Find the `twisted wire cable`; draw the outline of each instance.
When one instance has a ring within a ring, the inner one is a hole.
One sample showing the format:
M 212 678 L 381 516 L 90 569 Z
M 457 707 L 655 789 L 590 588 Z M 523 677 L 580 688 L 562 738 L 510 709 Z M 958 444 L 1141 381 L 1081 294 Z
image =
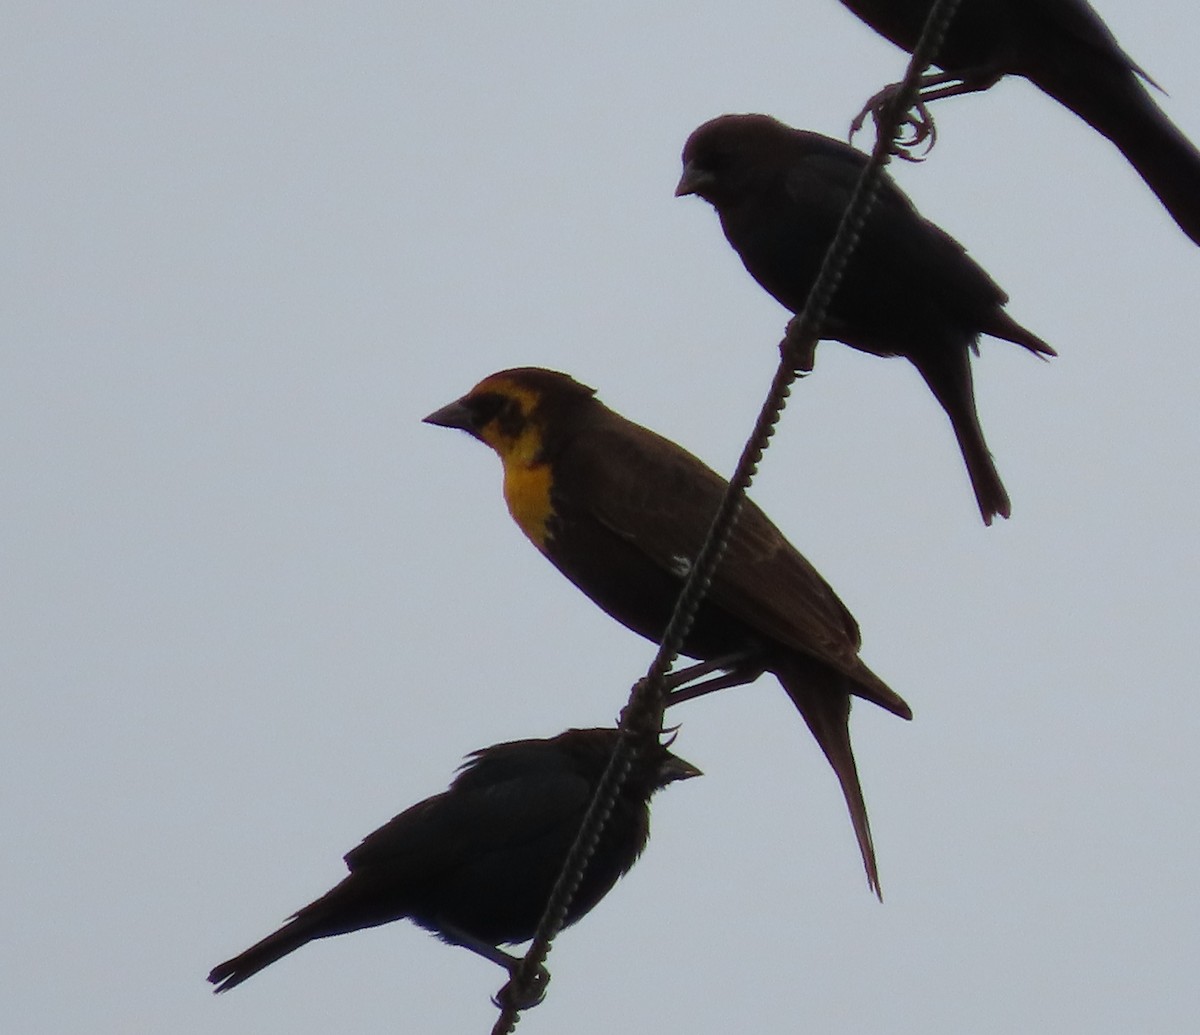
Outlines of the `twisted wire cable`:
M 568 855 L 529 948 L 496 1000 L 501 1010 L 491 1035 L 510 1035 L 519 1020 L 520 1011 L 540 1001 L 546 957 L 562 925 L 641 744 L 660 734 L 665 703 L 664 678 L 680 651 L 729 542 L 748 489 L 778 424 L 794 381 L 803 374 L 799 363 L 814 350 L 829 306 L 855 250 L 878 193 L 882 173 L 893 152 L 904 116 L 918 95 L 919 81 L 933 62 L 961 0 L 935 0 L 900 86 L 882 114 L 873 151 L 856 185 L 801 313 L 790 322 L 780 347 L 781 358 L 767 396 L 703 544 L 694 561 L 647 675 L 634 684 L 619 727 L 627 734 L 619 740 Z

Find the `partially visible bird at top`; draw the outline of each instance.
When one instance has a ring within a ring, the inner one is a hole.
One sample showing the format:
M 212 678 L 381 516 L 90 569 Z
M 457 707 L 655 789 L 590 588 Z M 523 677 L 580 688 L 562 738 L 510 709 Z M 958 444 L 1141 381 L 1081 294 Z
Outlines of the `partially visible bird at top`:
M 977 348 L 981 333 L 1003 338 L 1042 356 L 1056 355 L 1051 347 L 1004 312 L 1007 295 L 952 237 L 921 215 L 887 174 L 819 334 L 877 356 L 904 356 L 916 367 L 950 419 L 985 524 L 1012 514 L 1010 500 L 987 447 L 977 415 L 969 353 Z M 764 114 L 724 115 L 703 124 L 690 135 L 682 152 L 683 171 L 675 195 L 697 195 L 714 206 L 726 237 L 753 278 L 794 315 L 800 313 L 868 157 L 847 144 L 816 133 L 794 129 Z M 812 369 L 812 354 L 799 357 L 800 370 Z
M 1200 152 L 1158 106 L 1146 86 L 1159 87 L 1126 53 L 1093 7 L 1084 0 L 964 0 L 956 11 L 934 62 L 943 72 L 926 75 L 919 93 L 922 114 L 913 124 L 931 126 L 922 106 L 935 100 L 989 89 L 1006 75 L 1020 75 L 1081 118 L 1119 149 L 1188 237 L 1200 245 Z M 933 0 L 841 0 L 844 6 L 887 39 L 911 53 L 916 45 Z M 863 113 L 880 111 L 896 90 L 890 86 L 871 99 Z

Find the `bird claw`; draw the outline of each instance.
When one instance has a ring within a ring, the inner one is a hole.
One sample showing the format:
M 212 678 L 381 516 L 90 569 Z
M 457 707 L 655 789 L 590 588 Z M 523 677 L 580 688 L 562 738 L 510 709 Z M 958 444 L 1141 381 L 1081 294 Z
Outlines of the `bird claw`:
M 895 133 L 889 146 L 890 154 L 903 160 L 915 163 L 923 162 L 931 152 L 937 141 L 936 125 L 924 100 L 919 95 L 897 124 Z M 900 84 L 891 84 L 872 96 L 851 123 L 848 140 L 852 143 L 854 136 L 864 127 L 868 114 L 872 119 L 878 132 L 898 94 Z
M 806 341 L 796 335 L 799 317 L 793 317 L 788 323 L 783 340 L 779 344 L 781 357 L 800 378 L 812 372 L 815 364 L 815 351 L 818 341 L 809 334 Z
M 647 700 L 645 690 L 648 681 L 644 676 L 636 682 L 631 700 L 621 711 L 618 718 L 618 726 L 637 738 L 652 737 L 656 739 L 662 731 L 663 712 L 672 685 L 669 676 L 664 678 L 660 688 L 658 700 Z
M 918 97 L 897 126 L 897 135 L 894 139 L 892 153 L 903 160 L 915 163 L 923 162 L 929 156 L 937 142 L 937 132 L 936 125 L 926 104 Z M 918 155 L 917 148 L 922 149 Z
M 540 1004 L 545 998 L 550 980 L 550 975 L 545 966 L 539 965 L 531 980 L 527 983 L 519 981 L 515 966 L 510 972 L 510 981 L 498 991 L 491 1002 L 500 1009 L 511 1008 L 520 1011 L 530 1009 Z

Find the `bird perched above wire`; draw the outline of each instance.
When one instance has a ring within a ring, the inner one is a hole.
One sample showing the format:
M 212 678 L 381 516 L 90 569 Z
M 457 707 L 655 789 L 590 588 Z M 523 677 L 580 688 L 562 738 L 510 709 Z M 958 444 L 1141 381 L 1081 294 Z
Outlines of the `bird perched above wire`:
M 557 371 L 520 367 L 490 375 L 459 399 L 425 417 L 427 423 L 464 430 L 497 452 L 504 468 L 504 495 L 512 517 L 529 539 L 561 572 L 615 620 L 657 643 L 728 483 L 681 446 L 621 416 L 600 402 L 592 389 Z M 867 699 L 906 719 L 912 717 L 908 705 L 867 667 L 858 656 L 861 640 L 856 622 L 829 585 L 753 503 L 747 500 L 681 652 L 702 661 L 701 670 L 725 669 L 727 674 L 673 694 L 675 703 L 714 689 L 751 682 L 765 671 L 774 673 L 808 724 L 835 771 L 849 808 L 870 886 L 879 893 L 878 869 L 848 729 L 851 694 Z
M 298 911 L 281 928 L 242 953 L 214 968 L 207 978 L 221 992 L 229 990 L 310 941 L 408 918 L 449 943 L 462 945 L 512 971 L 521 962 L 497 947 L 531 939 L 621 732 L 615 729 L 572 729 L 555 737 L 501 743 L 471 753 L 448 790 L 410 807 L 371 834 L 344 857 L 351 873 L 328 893 Z M 648 842 L 650 795 L 670 783 L 700 775 L 700 770 L 670 752 L 656 737 L 639 739 L 632 767 L 565 919 L 564 927 L 586 915 L 633 865 Z
M 955 14 L 934 62 L 944 71 L 926 76 L 919 94 L 919 116 L 909 124 L 931 128 L 924 105 L 940 99 L 988 89 L 1006 75 L 1021 76 L 1055 99 L 1116 145 L 1189 238 L 1200 245 L 1200 152 L 1165 115 L 1146 88 L 1159 85 L 1124 51 L 1097 12 L 1084 0 L 964 0 Z M 845 7 L 894 44 L 912 52 L 933 0 L 841 0 Z M 893 87 L 877 93 L 854 123 L 857 127 L 868 112 L 877 113 L 890 99 Z
M 953 238 L 922 216 L 888 176 L 883 176 L 876 205 L 866 221 L 857 248 L 830 303 L 821 335 L 877 356 L 903 356 L 915 365 L 951 421 L 985 525 L 1011 514 L 1011 504 L 984 439 L 976 409 L 969 354 L 983 333 L 1002 338 L 1047 357 L 1055 350 L 1004 312 L 1007 295 Z M 676 195 L 696 194 L 714 206 L 727 239 L 751 275 L 773 297 L 796 315 L 801 312 L 867 157 L 847 144 L 815 133 L 794 129 L 764 114 L 723 115 L 696 128 L 685 144 Z M 812 369 L 812 353 L 801 357 L 800 370 Z

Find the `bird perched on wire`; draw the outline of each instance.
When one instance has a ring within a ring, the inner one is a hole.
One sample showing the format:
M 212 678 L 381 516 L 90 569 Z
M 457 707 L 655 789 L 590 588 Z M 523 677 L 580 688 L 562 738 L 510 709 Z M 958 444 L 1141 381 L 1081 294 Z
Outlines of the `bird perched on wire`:
M 1006 75 L 1022 76 L 1067 108 L 1116 145 L 1189 238 L 1200 244 L 1200 153 L 1154 102 L 1146 84 L 1158 88 L 1149 75 L 1126 54 L 1099 15 L 1085 0 L 964 0 L 954 15 L 934 62 L 943 72 L 925 76 L 919 95 L 921 103 L 988 89 Z M 894 44 L 910 52 L 915 48 L 933 0 L 841 0 L 845 7 Z M 895 91 L 888 87 L 869 102 L 866 110 L 879 111 Z
M 983 333 L 1002 338 L 1048 357 L 1055 350 L 1004 312 L 1007 296 L 956 240 L 921 215 L 886 174 L 819 334 L 878 356 L 903 356 L 915 365 L 950 419 L 985 523 L 1011 514 L 1010 501 L 985 442 L 976 410 L 969 354 Z M 683 170 L 675 195 L 695 194 L 714 205 L 726 237 L 754 279 L 792 313 L 800 314 L 868 157 L 848 145 L 819 134 L 794 129 L 766 115 L 722 115 L 693 131 L 682 152 Z M 799 369 L 812 369 L 812 353 L 799 357 Z
M 492 374 L 459 399 L 425 418 L 426 423 L 465 430 L 499 454 L 504 470 L 504 495 L 512 517 L 529 539 L 561 572 L 614 619 L 655 642 L 661 638 L 678 595 L 726 489 L 726 481 L 679 445 L 622 417 L 595 398 L 594 390 L 561 373 L 538 368 L 519 368 Z M 849 737 L 848 723 L 851 694 L 865 698 L 904 718 L 912 718 L 908 705 L 864 664 L 858 655 L 861 642 L 856 622 L 828 584 L 755 505 L 747 500 L 681 652 L 702 661 L 701 670 L 725 669 L 728 673 L 700 686 L 707 690 L 749 682 L 765 671 L 775 674 L 811 729 L 837 775 L 851 815 L 870 886 L 879 893 L 879 878 L 866 810 Z M 694 687 L 679 692 L 678 700 L 698 695 Z
M 207 978 L 220 993 L 229 990 L 307 942 L 407 918 L 450 943 L 463 945 L 512 972 L 518 961 L 497 946 L 531 939 L 621 732 L 614 729 L 573 729 L 551 738 L 500 743 L 472 753 L 448 789 L 409 808 L 371 834 L 344 858 L 351 873 L 328 893 L 298 911 L 280 929 L 237 956 L 215 967 Z M 631 769 L 565 919 L 565 927 L 588 913 L 637 860 L 649 838 L 649 796 L 671 782 L 701 775 L 696 767 L 672 754 L 656 737 L 639 737 Z

